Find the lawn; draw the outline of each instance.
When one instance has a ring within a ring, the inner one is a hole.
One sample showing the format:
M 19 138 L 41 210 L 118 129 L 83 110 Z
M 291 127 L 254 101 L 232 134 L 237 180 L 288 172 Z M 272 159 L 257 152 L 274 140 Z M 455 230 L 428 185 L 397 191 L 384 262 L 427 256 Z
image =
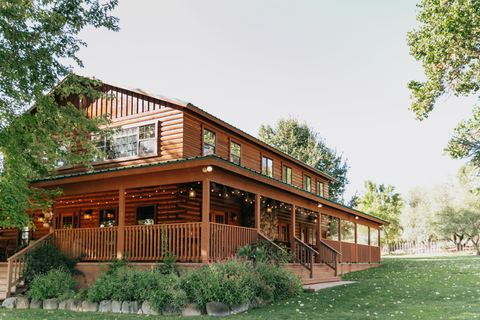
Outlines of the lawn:
M 229 319 L 347 319 L 382 319 L 403 318 L 426 319 L 480 319 L 480 257 L 468 255 L 449 255 L 445 256 L 413 257 L 390 257 L 382 258 L 383 266 L 342 276 L 343 280 L 358 281 L 353 284 L 324 289 L 316 293 L 304 293 L 294 299 L 275 302 L 265 307 L 229 317 Z M 0 319 L 94 319 L 172 319 L 172 317 L 133 315 L 78 313 L 58 310 L 54 311 L 40 310 L 12 310 L 0 309 Z M 200 317 L 188 317 L 194 319 Z

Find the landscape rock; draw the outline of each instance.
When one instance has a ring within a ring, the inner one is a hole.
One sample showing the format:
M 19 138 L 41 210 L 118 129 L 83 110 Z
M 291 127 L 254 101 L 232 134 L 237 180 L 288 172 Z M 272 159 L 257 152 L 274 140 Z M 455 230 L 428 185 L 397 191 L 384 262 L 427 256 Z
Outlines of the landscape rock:
M 142 308 L 143 314 L 150 315 L 159 315 L 158 312 L 156 312 L 149 301 L 144 301 L 142 305 Z
M 58 307 L 59 305 L 57 300 L 55 299 L 47 299 L 43 301 L 43 309 L 55 310 L 59 308 Z
M 121 309 L 122 313 L 133 313 L 133 314 L 137 313 L 140 307 L 139 302 L 137 301 L 123 301 Z
M 137 313 L 137 314 L 141 314 L 139 315 L 143 314 L 143 313 L 142 309 L 139 309 Z
M 43 307 L 43 300 L 32 300 L 30 303 L 30 309 L 42 309 Z
M 230 307 L 232 314 L 236 314 L 247 311 L 249 308 L 247 303 L 243 304 L 234 304 Z
M 211 316 L 229 316 L 230 314 L 230 308 L 226 304 L 219 302 L 210 302 L 206 304 L 206 310 L 208 315 Z
M 115 313 L 122 313 L 122 303 L 121 301 L 117 301 L 113 300 L 112 303 L 112 312 Z
M 198 316 L 202 315 L 202 313 L 198 308 L 198 304 L 194 302 L 192 303 L 191 303 L 185 308 L 184 308 L 182 312 L 182 316 Z
M 83 311 L 82 304 L 83 301 L 79 300 L 67 300 L 66 299 L 67 303 L 68 310 L 75 311 Z
M 92 303 L 87 301 L 83 301 L 81 306 L 84 312 L 98 312 L 99 304 L 98 302 L 94 302 Z
M 18 297 L 17 299 L 16 308 L 19 309 L 29 309 L 30 307 L 30 303 L 28 298 L 24 297 Z
M 104 300 L 100 302 L 99 308 L 99 312 L 104 313 L 108 312 L 112 312 L 112 301 L 110 300 Z
M 162 308 L 162 315 L 167 316 L 179 316 L 181 313 L 181 309 L 180 309 L 172 304 L 166 302 Z
M 59 302 L 58 309 L 61 310 L 69 310 L 69 308 L 67 306 L 68 302 L 67 301 L 69 300 L 66 300 Z
M 14 309 L 16 307 L 17 299 L 16 297 L 12 297 L 4 300 L 2 304 L 3 307 L 9 309 Z

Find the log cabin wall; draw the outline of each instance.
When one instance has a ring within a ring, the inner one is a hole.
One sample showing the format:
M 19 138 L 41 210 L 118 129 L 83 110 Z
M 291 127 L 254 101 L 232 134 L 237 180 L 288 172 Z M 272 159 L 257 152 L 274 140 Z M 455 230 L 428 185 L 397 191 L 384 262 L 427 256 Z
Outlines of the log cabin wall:
M 299 165 L 278 153 L 273 152 L 264 148 L 258 144 L 246 139 L 234 132 L 209 121 L 202 119 L 186 110 L 183 117 L 184 125 L 184 145 L 183 154 L 184 158 L 196 157 L 203 155 L 202 144 L 203 146 L 203 129 L 209 130 L 215 133 L 216 139 L 216 155 L 226 160 L 230 160 L 230 140 L 241 146 L 241 165 L 247 168 L 258 172 L 262 172 L 262 157 L 265 156 L 273 160 L 273 178 L 282 180 L 282 170 L 284 164 L 292 169 L 292 185 L 297 187 L 303 189 L 303 183 L 304 175 L 308 175 L 311 179 L 311 192 L 317 194 L 317 181 L 323 182 L 324 188 L 324 197 L 328 199 L 328 180 L 320 175 L 315 171 Z
M 99 89 L 106 94 L 105 98 L 93 100 L 86 98 L 82 100 L 74 97 L 68 99 L 79 108 L 86 110 L 88 117 L 101 116 L 106 114 L 110 115 L 112 122 L 112 126 L 131 126 L 140 125 L 143 123 L 157 123 L 157 154 L 146 156 L 139 156 L 102 161 L 94 164 L 95 170 L 102 170 L 112 168 L 141 165 L 181 159 L 183 158 L 183 116 L 182 107 L 169 102 L 147 96 L 142 94 L 108 85 L 105 85 Z M 72 167 L 59 168 L 59 174 L 63 175 L 81 172 L 85 172 L 86 168 L 82 167 L 70 168 Z M 106 97 L 113 97 L 111 100 Z

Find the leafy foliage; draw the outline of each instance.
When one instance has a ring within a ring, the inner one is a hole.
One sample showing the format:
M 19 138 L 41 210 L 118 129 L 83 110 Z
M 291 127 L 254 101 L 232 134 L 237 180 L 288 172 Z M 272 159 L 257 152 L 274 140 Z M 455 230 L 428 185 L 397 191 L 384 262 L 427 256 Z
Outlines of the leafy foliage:
M 433 0 L 424 0 L 418 6 L 420 10 L 417 16 L 417 20 L 422 23 L 419 28 L 410 32 L 407 39 L 413 57 L 417 60 L 422 62 L 427 81 L 423 82 L 417 81 L 411 81 L 408 86 L 412 93 L 413 102 L 411 108 L 415 113 L 418 119 L 425 119 L 433 109 L 436 100 L 444 94 L 466 95 L 477 92 L 480 88 L 480 69 L 478 48 L 480 44 L 480 2 L 473 0 L 449 0 L 445 1 Z
M 77 281 L 72 275 L 70 271 L 62 267 L 50 270 L 45 274 L 39 274 L 34 277 L 31 283 L 29 290 L 27 291 L 27 295 L 31 298 L 37 300 L 42 300 L 55 298 L 59 298 L 59 300 L 66 296 L 71 296 L 74 291 L 74 288 Z
M 96 0 L 48 0 L 42 1 L 9 1 L 0 3 L 0 191 L 0 227 L 14 227 L 33 226 L 26 210 L 44 209 L 52 205 L 52 199 L 62 194 L 60 190 L 46 190 L 30 187 L 29 182 L 33 179 L 39 179 L 55 173 L 55 169 L 59 161 L 65 161 L 71 165 L 82 164 L 88 166 L 92 158 L 98 153 L 88 138 L 87 132 L 99 133 L 98 126 L 108 123 L 106 119 L 86 119 L 85 113 L 75 108 L 72 103 L 66 101 L 66 97 L 72 94 L 80 98 L 94 98 L 100 95 L 95 89 L 101 82 L 72 75 L 57 86 L 58 79 L 69 74 L 70 68 L 62 63 L 62 59 L 71 59 L 81 66 L 81 61 L 76 55 L 81 46 L 87 45 L 75 36 L 86 26 L 103 27 L 116 31 L 118 19 L 107 14 L 118 4 L 116 0 L 107 1 L 102 4 Z M 34 103 L 36 108 L 30 112 L 26 110 Z M 86 152 L 80 153 L 75 152 L 81 147 Z
M 56 247 L 49 243 L 47 243 L 33 249 L 27 253 L 25 263 L 23 270 L 23 280 L 29 283 L 38 275 L 44 275 L 53 270 L 62 269 L 67 271 L 71 274 L 69 275 L 82 274 L 73 267 L 80 261 L 80 256 L 76 259 L 72 259 L 62 252 Z
M 267 125 L 261 125 L 258 133 L 260 140 L 297 159 L 316 169 L 326 173 L 340 182 L 337 183 L 329 182 L 329 199 L 336 201 L 341 201 L 348 180 L 346 176 L 348 169 L 347 161 L 343 159 L 342 155 L 338 156 L 336 150 L 328 148 L 318 132 L 308 126 L 306 122 L 300 123 L 298 119 L 290 118 L 284 119 L 280 119 L 274 127 Z
M 275 247 L 271 241 L 260 240 L 256 240 L 250 244 L 237 248 L 237 253 L 240 257 L 244 257 L 254 262 L 261 262 L 272 261 L 278 264 L 281 263 L 288 263 L 291 259 L 291 254 L 286 252 L 286 248 L 287 247 L 283 246 L 284 252 Z
M 403 201 L 401 195 L 398 193 L 394 193 L 395 188 L 392 186 L 386 186 L 383 184 L 377 185 L 370 181 L 365 181 L 365 190 L 361 192 L 357 200 L 357 205 L 356 209 L 389 222 L 390 226 L 383 226 L 381 240 L 384 243 L 392 243 L 398 241 L 400 238 L 400 233 L 401 229 L 399 221 L 399 216 L 403 206 Z
M 167 233 L 166 226 L 164 223 L 162 226 L 162 251 L 164 256 L 163 263 L 162 265 L 157 265 L 155 269 L 155 271 L 160 273 L 163 274 L 176 274 L 175 267 L 178 256 L 174 254 L 169 250 L 168 241 L 168 237 Z

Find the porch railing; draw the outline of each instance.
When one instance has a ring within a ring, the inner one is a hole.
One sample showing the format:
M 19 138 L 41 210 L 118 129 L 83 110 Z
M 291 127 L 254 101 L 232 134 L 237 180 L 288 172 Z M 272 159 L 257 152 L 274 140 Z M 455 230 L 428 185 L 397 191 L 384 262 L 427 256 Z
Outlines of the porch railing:
M 238 246 L 243 246 L 252 242 L 258 238 L 258 234 L 256 229 L 215 223 L 210 223 L 210 258 L 213 259 L 228 257 L 234 255 Z
M 8 265 L 7 273 L 6 294 L 6 298 L 10 297 L 12 288 L 15 288 L 22 280 L 23 273 L 23 269 L 25 262 L 26 258 L 26 254 L 30 251 L 35 248 L 43 245 L 47 243 L 47 241 L 51 239 L 53 233 L 49 233 L 34 243 L 31 244 L 27 247 L 22 250 L 11 257 L 7 259 Z
M 299 239 L 294 236 L 294 258 L 296 262 L 298 262 L 307 269 L 310 273 L 310 278 L 313 278 L 313 267 L 315 260 L 315 255 L 319 255 L 319 253 Z
M 338 256 L 342 254 L 330 246 L 326 243 L 320 240 L 318 244 L 318 248 L 320 260 L 320 262 L 324 263 L 328 266 L 335 271 L 335 276 L 337 276 L 338 272 Z
M 201 223 L 180 223 L 176 224 L 155 225 L 141 226 L 125 226 L 125 250 L 128 255 L 128 259 L 132 261 L 159 261 L 164 259 L 165 252 L 163 251 L 162 240 L 163 229 L 165 228 L 166 236 L 168 243 L 168 250 L 173 254 L 177 256 L 177 260 L 182 261 L 189 261 L 194 262 L 201 259 L 201 250 L 200 246 L 201 230 Z
M 93 260 L 98 260 L 103 261 L 110 260 L 116 257 L 117 253 L 118 231 L 118 227 L 109 227 L 107 228 L 70 229 L 64 229 L 54 230 L 54 237 L 53 242 L 59 249 L 63 251 L 71 257 L 76 257 L 84 253 L 82 260 L 86 261 Z

